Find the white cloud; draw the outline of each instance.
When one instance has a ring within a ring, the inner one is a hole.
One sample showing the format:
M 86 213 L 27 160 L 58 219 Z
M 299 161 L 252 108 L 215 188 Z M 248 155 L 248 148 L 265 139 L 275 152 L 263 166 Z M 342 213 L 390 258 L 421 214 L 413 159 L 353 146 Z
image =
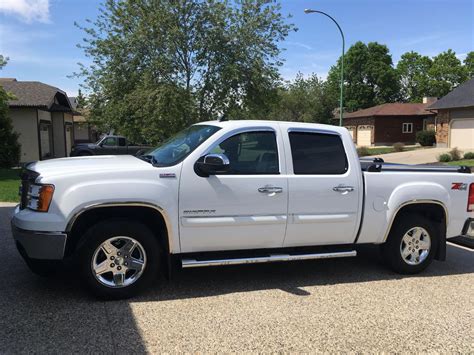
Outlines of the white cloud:
M 0 0 L 0 13 L 10 14 L 18 17 L 22 20 L 28 23 L 31 23 L 36 21 L 46 23 L 50 22 L 49 13 L 49 6 L 50 8 L 49 0 Z

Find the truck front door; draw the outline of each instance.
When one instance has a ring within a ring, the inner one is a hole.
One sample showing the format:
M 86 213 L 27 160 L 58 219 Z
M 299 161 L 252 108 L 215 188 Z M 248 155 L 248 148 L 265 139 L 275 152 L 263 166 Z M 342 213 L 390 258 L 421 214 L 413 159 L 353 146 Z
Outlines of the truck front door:
M 337 132 L 297 129 L 288 128 L 288 133 L 284 136 L 288 170 L 289 196 L 288 223 L 284 246 L 300 246 L 354 243 L 360 219 L 362 200 L 362 183 L 361 169 L 352 162 L 358 157 L 354 156 L 347 156 L 346 151 L 351 151 L 349 137 L 344 143 L 342 137 Z
M 223 136 L 201 154 L 214 153 L 225 154 L 230 162 L 230 169 L 227 173 L 205 177 L 198 176 L 194 169 L 195 159 L 186 159 L 182 170 L 179 196 L 180 224 L 180 240 L 182 252 L 249 249 L 282 247 L 286 226 L 288 191 L 281 136 L 277 124 L 271 125 L 267 127 L 234 131 Z

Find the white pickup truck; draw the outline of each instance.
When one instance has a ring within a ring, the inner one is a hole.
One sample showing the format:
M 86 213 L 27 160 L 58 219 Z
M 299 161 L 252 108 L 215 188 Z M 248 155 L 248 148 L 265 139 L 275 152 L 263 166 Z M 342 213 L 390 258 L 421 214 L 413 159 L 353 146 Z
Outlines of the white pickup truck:
M 99 297 L 117 299 L 131 296 L 154 280 L 159 271 L 168 271 L 178 263 L 182 268 L 356 256 L 358 244 L 380 244 L 383 256 L 390 268 L 399 273 L 417 273 L 426 268 L 433 259 L 445 260 L 446 239 L 460 235 L 474 236 L 474 177 L 466 167 L 439 167 L 390 165 L 378 160 L 360 162 L 349 132 L 343 128 L 325 125 L 263 121 L 215 121 L 193 125 L 140 158 L 129 156 L 100 156 L 65 158 L 33 163 L 26 168 L 22 176 L 21 201 L 12 218 L 12 230 L 19 251 L 34 272 L 45 273 L 59 261 L 74 260 L 87 287 Z

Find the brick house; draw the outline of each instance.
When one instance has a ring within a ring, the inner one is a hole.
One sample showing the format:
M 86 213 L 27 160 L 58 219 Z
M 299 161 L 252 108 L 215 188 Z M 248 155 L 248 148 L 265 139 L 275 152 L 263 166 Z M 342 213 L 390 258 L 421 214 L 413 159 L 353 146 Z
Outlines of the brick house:
M 474 77 L 468 81 L 460 85 L 451 92 L 430 106 L 429 109 L 437 112 L 437 116 L 430 119 L 428 123 L 428 127 L 436 130 L 436 138 L 437 146 L 442 147 L 455 147 L 466 150 L 474 150 Z
M 72 107 L 65 92 L 55 87 L 40 82 L 30 81 L 18 81 L 12 78 L 0 78 L 0 85 L 9 93 L 13 94 L 14 98 L 9 101 L 9 115 L 12 121 L 14 131 L 19 132 L 19 142 L 21 146 L 20 162 L 23 163 L 46 159 L 69 156 L 74 139 Z
M 423 103 L 387 103 L 353 112 L 344 114 L 343 125 L 348 129 L 352 136 L 354 141 L 358 146 L 391 145 L 398 142 L 406 144 L 415 144 L 416 136 L 416 132 L 426 129 L 428 121 L 435 116 L 435 113 L 427 110 L 428 106 L 435 100 L 431 98 L 424 98 Z

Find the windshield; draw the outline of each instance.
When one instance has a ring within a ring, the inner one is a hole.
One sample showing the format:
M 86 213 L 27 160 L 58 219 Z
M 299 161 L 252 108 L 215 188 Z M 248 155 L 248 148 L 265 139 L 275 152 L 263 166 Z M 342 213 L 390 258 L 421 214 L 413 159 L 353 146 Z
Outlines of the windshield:
M 220 127 L 209 125 L 194 125 L 178 133 L 164 142 L 156 148 L 147 152 L 143 157 L 157 166 L 171 166 L 180 162 L 211 136 L 220 129 Z

